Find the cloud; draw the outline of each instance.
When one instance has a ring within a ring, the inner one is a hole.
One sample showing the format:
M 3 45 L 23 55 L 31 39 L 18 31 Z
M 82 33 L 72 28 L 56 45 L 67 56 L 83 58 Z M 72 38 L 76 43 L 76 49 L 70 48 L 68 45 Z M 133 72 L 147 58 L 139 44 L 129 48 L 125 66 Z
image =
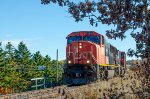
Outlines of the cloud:
M 10 39 L 8 40 L 4 40 L 2 41 L 2 45 L 4 45 L 4 46 L 9 42 L 11 42 L 12 45 L 16 47 L 16 45 L 17 47 L 19 43 L 23 41 L 25 44 L 30 44 L 31 43 L 30 40 L 26 39 Z
M 7 39 L 0 41 L 2 42 L 2 46 L 5 46 L 8 42 L 12 42 L 10 43 L 15 47 L 17 47 L 19 43 L 23 41 L 27 46 L 33 46 L 34 45 L 35 46 L 39 43 L 36 43 L 42 39 L 42 38 L 37 37 L 37 38 L 23 39 Z

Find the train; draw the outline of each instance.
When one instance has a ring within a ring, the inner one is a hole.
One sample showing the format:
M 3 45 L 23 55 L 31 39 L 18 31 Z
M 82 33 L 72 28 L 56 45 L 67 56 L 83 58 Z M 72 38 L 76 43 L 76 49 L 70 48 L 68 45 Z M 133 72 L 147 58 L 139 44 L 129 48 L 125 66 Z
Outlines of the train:
M 111 44 L 107 42 L 103 35 L 98 33 L 94 31 L 80 31 L 76 32 L 73 32 L 69 34 L 66 38 L 67 39 L 66 54 L 66 63 L 64 66 L 63 71 L 63 80 L 65 84 L 85 84 L 90 83 L 97 80 L 98 79 L 107 79 L 112 78 L 116 76 L 122 76 L 125 74 L 126 64 L 126 54 L 124 51 L 120 51 L 115 47 Z

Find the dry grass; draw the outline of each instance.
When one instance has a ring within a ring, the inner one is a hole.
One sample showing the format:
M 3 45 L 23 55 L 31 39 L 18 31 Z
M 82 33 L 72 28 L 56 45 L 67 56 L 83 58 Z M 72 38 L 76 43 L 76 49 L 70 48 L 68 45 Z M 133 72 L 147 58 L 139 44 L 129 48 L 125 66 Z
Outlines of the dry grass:
M 74 89 L 74 91 L 71 91 L 70 94 L 71 94 L 73 99 L 150 99 L 150 79 L 146 79 L 144 73 L 140 73 L 139 70 L 135 70 L 137 71 L 128 71 L 124 78 L 118 77 L 116 77 L 107 81 L 98 81 L 95 83 L 78 87 L 79 88 Z

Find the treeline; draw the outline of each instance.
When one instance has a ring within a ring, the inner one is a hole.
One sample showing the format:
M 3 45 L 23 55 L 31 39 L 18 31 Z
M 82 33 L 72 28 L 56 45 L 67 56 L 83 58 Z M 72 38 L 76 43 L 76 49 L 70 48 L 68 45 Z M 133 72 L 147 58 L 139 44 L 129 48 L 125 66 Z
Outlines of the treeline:
M 8 42 L 4 47 L 2 47 L 2 43 L 0 43 L 0 91 L 7 91 L 8 89 L 14 92 L 19 91 L 25 91 L 29 89 L 30 86 L 31 88 L 31 79 L 36 78 L 46 77 L 49 80 L 51 80 L 51 82 L 56 82 L 56 60 L 52 60 L 49 55 L 43 56 L 41 55 L 40 51 L 35 52 L 34 54 L 31 54 L 25 43 L 21 42 L 18 45 L 16 49 L 14 46 L 10 43 L 12 42 Z M 59 82 L 61 79 L 62 71 L 62 67 L 64 63 L 64 61 L 59 61 L 59 68 L 58 72 L 59 76 Z M 46 69 L 44 70 L 39 70 L 38 67 L 40 66 L 46 66 Z

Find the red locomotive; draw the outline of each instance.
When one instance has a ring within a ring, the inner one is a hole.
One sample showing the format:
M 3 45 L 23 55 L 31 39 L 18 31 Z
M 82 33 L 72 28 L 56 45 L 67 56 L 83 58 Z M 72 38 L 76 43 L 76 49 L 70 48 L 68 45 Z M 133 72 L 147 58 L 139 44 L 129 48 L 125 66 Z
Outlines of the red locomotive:
M 78 32 L 73 32 L 67 36 L 66 58 L 66 64 L 64 67 L 64 72 L 63 76 L 64 78 L 64 82 L 68 84 L 85 84 L 95 80 L 99 78 L 107 78 L 112 76 L 112 77 L 116 75 L 123 74 L 124 69 L 126 64 L 126 56 L 125 52 L 120 51 L 116 48 L 110 44 L 106 42 L 104 36 L 93 31 L 80 31 Z

